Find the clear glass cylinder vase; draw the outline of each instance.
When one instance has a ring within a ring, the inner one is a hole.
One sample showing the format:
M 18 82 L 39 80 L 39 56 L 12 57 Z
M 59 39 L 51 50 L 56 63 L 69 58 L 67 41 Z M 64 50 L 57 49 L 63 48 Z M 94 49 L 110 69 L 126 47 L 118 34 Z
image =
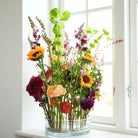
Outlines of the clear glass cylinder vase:
M 66 119 L 57 121 L 51 120 L 47 120 L 46 118 L 46 133 L 47 135 L 58 136 L 76 136 L 83 135 L 89 133 L 90 129 L 91 119 L 89 118 L 85 119 L 78 119 L 70 120 Z

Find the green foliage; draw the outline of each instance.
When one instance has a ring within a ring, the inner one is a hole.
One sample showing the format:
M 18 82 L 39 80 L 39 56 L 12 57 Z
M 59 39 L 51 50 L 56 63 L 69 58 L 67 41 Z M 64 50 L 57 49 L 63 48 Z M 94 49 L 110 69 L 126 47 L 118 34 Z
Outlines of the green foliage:
M 98 30 L 94 30 L 92 31 L 96 34 L 100 32 Z
M 113 41 L 113 39 L 109 37 L 106 37 L 108 41 Z
M 91 43 L 89 44 L 90 48 L 95 48 L 95 43 Z
M 109 35 L 110 33 L 104 29 L 103 30 L 104 35 Z
M 88 34 L 92 34 L 92 29 L 90 27 L 86 27 L 86 31 Z
M 66 11 L 64 11 L 60 16 L 60 20 L 63 21 L 67 21 L 68 20 L 70 16 L 70 12 Z
M 57 18 L 60 13 L 61 12 L 57 9 L 59 8 L 52 8 L 54 9 L 50 10 L 49 15 L 50 17 Z

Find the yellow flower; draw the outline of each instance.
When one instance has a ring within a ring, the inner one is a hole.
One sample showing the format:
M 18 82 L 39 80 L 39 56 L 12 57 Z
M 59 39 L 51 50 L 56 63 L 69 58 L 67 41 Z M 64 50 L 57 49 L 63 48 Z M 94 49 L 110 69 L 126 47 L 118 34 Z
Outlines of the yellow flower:
M 65 95 L 66 91 L 65 88 L 62 87 L 62 85 L 55 85 L 53 86 L 48 86 L 47 95 L 48 98 L 57 97 L 63 95 Z
M 44 53 L 45 49 L 44 47 L 36 46 L 35 49 L 29 51 L 28 55 L 27 53 L 28 59 L 29 60 L 36 60 L 40 58 Z
M 52 60 L 54 63 L 57 59 L 57 57 L 55 56 L 54 57 L 53 55 Z
M 95 62 L 95 59 L 90 55 L 85 56 L 83 58 L 84 60 L 88 60 L 92 62 Z
M 85 72 L 80 78 L 81 78 L 81 85 L 85 87 L 91 87 L 91 86 L 94 82 L 92 78 L 93 77 L 89 75 L 89 72 Z

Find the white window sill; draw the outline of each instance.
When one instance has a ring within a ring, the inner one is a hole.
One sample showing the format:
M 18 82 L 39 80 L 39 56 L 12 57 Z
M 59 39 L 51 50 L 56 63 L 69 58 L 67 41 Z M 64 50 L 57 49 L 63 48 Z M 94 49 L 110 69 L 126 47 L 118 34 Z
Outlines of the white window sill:
M 120 134 L 111 132 L 103 131 L 95 130 L 91 130 L 91 132 L 85 135 L 80 136 L 76 136 L 73 138 L 87 138 L 85 137 L 90 138 L 138 138 L 138 136 L 130 135 Z M 21 130 L 15 132 L 16 138 L 49 138 L 45 133 L 44 129 L 42 132 L 42 130 L 40 131 L 36 130 L 38 131 Z

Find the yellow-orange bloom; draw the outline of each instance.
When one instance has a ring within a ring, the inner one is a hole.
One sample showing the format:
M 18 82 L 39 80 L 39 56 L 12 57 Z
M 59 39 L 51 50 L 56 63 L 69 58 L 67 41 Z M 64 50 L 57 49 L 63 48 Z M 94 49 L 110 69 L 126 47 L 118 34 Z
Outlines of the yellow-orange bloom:
M 92 56 L 88 54 L 88 55 L 83 57 L 84 60 L 89 60 L 87 61 L 95 62 L 95 60 Z
M 81 78 L 81 85 L 84 87 L 91 87 L 94 82 L 92 78 L 93 77 L 89 75 L 89 72 L 85 72 L 80 78 Z
M 40 58 L 40 55 L 41 57 L 44 53 L 45 49 L 44 47 L 36 46 L 35 49 L 29 51 L 28 55 L 27 53 L 28 59 L 29 60 L 36 60 Z
M 54 63 L 57 59 L 57 57 L 55 56 L 54 57 L 53 55 L 52 60 Z
M 57 97 L 63 95 L 65 95 L 66 91 L 65 88 L 62 87 L 62 85 L 56 85 L 52 86 L 48 86 L 47 92 L 47 96 L 48 98 Z

